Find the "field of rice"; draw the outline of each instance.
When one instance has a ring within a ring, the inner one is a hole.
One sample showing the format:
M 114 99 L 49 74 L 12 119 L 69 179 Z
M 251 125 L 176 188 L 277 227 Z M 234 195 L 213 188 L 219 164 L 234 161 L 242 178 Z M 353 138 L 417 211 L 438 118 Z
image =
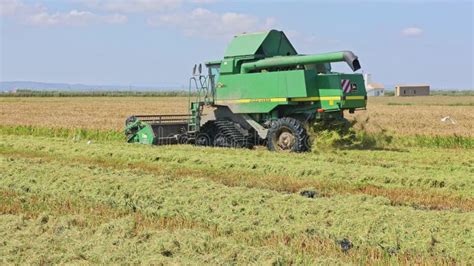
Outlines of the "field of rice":
M 132 114 L 164 114 L 187 113 L 188 99 L 185 97 L 0 97 L 0 120 L 3 125 L 31 125 L 44 127 L 67 128 L 81 128 L 111 130 L 122 130 L 125 118 Z M 445 136 L 454 135 L 474 137 L 474 96 L 432 96 L 428 97 L 373 97 L 369 98 L 367 110 L 358 112 L 354 115 L 348 115 L 349 119 L 357 118 L 369 132 L 378 132 L 382 129 L 400 135 L 440 135 Z M 453 120 L 454 124 L 450 121 L 442 122 L 441 119 L 448 116 Z
M 360 121 L 369 121 L 365 125 L 365 130 L 372 132 L 378 132 L 382 130 L 386 130 L 398 135 L 427 135 L 450 136 L 454 135 L 463 136 L 474 137 L 474 96 L 430 96 L 426 97 L 369 97 L 367 112 L 358 112 L 353 116 Z M 451 118 L 444 122 L 440 120 L 447 117 Z
M 194 147 L 190 145 L 162 146 L 154 147 L 124 143 L 120 133 L 125 117 L 135 113 L 181 113 L 186 111 L 187 98 L 122 97 L 0 98 L 0 264 L 100 263 L 209 264 L 469 264 L 474 260 L 474 151 L 470 145 L 453 148 L 410 145 L 364 148 L 325 149 L 303 154 L 274 154 L 263 149 L 245 150 Z M 433 96 L 406 98 L 385 97 L 369 99 L 368 110 L 357 113 L 354 117 L 367 132 L 378 133 L 382 130 L 408 137 L 422 136 L 441 140 L 458 136 L 464 141 L 472 141 L 474 120 L 474 97 Z M 448 115 L 455 123 L 440 122 Z

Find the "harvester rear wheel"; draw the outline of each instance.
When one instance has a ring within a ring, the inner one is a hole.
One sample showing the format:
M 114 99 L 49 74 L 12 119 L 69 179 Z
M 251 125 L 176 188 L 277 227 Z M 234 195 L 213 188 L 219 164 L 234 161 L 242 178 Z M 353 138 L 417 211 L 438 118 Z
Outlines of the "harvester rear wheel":
M 277 120 L 273 122 L 267 134 L 267 147 L 270 151 L 287 152 L 303 152 L 309 150 L 308 139 L 308 135 L 303 123 L 296 119 L 288 117 L 284 117 Z
M 213 146 L 214 144 L 214 139 L 218 131 L 216 126 L 213 121 L 208 121 L 202 126 L 201 127 L 199 132 L 196 136 L 195 143 L 195 145 L 204 146 Z

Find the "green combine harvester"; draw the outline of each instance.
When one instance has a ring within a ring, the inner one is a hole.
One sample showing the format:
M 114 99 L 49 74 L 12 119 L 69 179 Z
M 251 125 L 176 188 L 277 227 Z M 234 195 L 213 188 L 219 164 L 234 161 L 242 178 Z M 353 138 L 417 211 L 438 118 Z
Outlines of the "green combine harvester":
M 135 115 L 127 118 L 125 133 L 129 142 L 160 145 L 167 144 L 192 143 L 196 145 L 241 148 L 250 148 L 256 145 L 265 144 L 269 150 L 303 152 L 310 149 L 307 127 L 315 123 L 332 122 L 344 120 L 343 110 L 347 110 L 351 113 L 358 109 L 365 109 L 367 98 L 362 75 L 331 72 L 331 63 L 346 62 L 354 72 L 361 68 L 358 59 L 352 52 L 347 51 L 310 55 L 299 55 L 286 36 L 282 31 L 272 30 L 264 33 L 252 33 L 235 36 L 228 46 L 223 59 L 206 63 L 207 74 L 202 74 L 201 65 L 194 67 L 193 75 L 189 83 L 189 113 L 176 115 Z

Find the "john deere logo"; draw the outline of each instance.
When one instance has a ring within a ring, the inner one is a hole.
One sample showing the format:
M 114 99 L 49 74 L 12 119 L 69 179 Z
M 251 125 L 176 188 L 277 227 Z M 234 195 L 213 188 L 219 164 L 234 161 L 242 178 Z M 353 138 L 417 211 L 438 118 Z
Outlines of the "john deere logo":
M 357 91 L 357 84 L 353 83 L 351 85 L 351 91 Z

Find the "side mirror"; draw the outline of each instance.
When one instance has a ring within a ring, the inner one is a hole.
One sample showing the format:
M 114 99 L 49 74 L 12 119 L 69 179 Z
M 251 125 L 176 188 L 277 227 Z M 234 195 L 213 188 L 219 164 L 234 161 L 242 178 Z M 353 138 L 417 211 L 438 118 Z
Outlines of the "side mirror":
M 193 70 L 192 74 L 195 76 L 196 75 L 197 65 L 195 64 L 193 68 Z
M 201 75 L 202 71 L 202 64 L 199 64 L 198 71 L 199 71 L 199 75 Z

